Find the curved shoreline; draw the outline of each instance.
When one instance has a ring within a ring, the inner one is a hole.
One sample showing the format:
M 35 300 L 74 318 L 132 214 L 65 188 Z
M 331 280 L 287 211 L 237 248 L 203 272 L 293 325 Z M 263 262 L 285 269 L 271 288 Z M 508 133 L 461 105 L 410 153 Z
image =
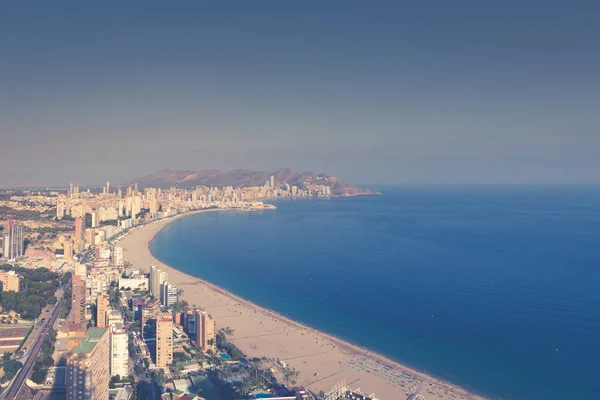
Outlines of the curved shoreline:
M 184 291 L 180 299 L 208 310 L 216 319 L 218 327 L 231 326 L 235 331 L 232 341 L 250 357 L 267 357 L 284 361 L 290 360 L 289 364 L 301 373 L 297 382 L 316 392 L 322 390 L 326 392 L 336 383 L 344 378 L 354 388 L 361 388 L 364 393 L 375 393 L 379 400 L 407 399 L 406 390 L 415 391 L 429 399 L 483 399 L 480 396 L 387 358 L 383 355 L 351 343 L 288 318 L 273 310 L 255 304 L 234 294 L 219 286 L 182 272 L 160 261 L 152 255 L 149 246 L 157 233 L 170 223 L 184 217 L 211 211 L 232 211 L 223 209 L 208 209 L 190 212 L 142 226 L 129 233 L 119 241 L 125 252 L 125 257 L 135 268 L 148 272 L 150 265 L 156 265 L 167 271 L 169 280 Z M 411 383 L 409 379 L 397 379 L 402 371 L 418 378 Z M 379 367 L 382 374 L 387 374 L 388 381 L 377 375 L 374 369 Z M 385 366 L 391 366 L 396 373 L 392 374 Z

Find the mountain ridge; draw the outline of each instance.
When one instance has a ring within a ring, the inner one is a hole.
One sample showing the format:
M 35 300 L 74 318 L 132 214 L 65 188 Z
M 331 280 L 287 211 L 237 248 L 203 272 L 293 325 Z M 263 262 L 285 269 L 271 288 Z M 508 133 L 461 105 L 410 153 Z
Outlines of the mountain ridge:
M 166 168 L 151 174 L 123 184 L 125 186 L 137 183 L 139 188 L 150 187 L 165 189 L 173 187 L 185 189 L 189 189 L 199 186 L 231 186 L 235 188 L 261 186 L 273 176 L 276 185 L 287 184 L 304 188 L 314 185 L 323 185 L 331 187 L 332 196 L 350 196 L 374 194 L 380 194 L 370 189 L 357 187 L 344 180 L 323 173 L 307 172 L 298 173 L 288 168 L 283 168 L 273 172 L 244 169 L 224 170 L 217 170 L 213 169 L 196 171 L 188 170 L 174 170 Z

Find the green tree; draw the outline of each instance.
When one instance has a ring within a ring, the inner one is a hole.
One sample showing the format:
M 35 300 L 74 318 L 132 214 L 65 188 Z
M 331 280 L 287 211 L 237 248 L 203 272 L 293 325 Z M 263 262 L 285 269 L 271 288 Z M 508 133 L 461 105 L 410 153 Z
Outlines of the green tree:
M 2 381 L 7 381 L 12 379 L 20 369 L 21 369 L 22 365 L 21 363 L 15 360 L 11 360 L 9 359 L 4 362 L 3 368 L 4 372 L 4 376 L 2 377 Z M 4 355 L 3 358 L 4 360 Z

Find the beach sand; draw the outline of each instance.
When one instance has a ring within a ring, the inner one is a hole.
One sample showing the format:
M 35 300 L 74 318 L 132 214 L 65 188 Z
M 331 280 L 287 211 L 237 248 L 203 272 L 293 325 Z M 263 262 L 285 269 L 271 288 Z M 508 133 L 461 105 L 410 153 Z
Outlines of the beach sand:
M 153 257 L 148 248 L 149 243 L 158 231 L 167 224 L 189 213 L 141 227 L 128 233 L 119 243 L 124 249 L 124 258 L 136 269 L 148 272 L 151 265 L 157 265 L 168 273 L 168 280 L 183 290 L 181 300 L 205 309 L 216 318 L 217 328 L 229 327 L 235 330 L 231 340 L 249 357 L 265 357 L 281 360 L 300 373 L 297 383 L 317 393 L 321 390 L 327 392 L 338 382 L 343 379 L 354 389 L 358 389 L 367 394 L 374 393 L 379 400 L 392 400 L 407 399 L 409 395 L 416 392 L 426 399 L 483 399 L 481 397 L 392 361 L 384 357 L 293 321 L 273 312 L 255 305 L 216 286 L 171 268 Z

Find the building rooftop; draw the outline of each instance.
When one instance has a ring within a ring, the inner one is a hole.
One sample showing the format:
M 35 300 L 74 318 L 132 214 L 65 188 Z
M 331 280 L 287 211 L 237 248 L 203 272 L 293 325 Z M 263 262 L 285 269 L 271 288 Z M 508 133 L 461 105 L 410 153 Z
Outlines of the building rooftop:
M 71 353 L 74 354 L 78 353 L 81 354 L 85 354 L 91 352 L 107 330 L 106 328 L 89 328 L 87 331 L 86 336 L 81 340 L 80 344 L 72 348 Z

